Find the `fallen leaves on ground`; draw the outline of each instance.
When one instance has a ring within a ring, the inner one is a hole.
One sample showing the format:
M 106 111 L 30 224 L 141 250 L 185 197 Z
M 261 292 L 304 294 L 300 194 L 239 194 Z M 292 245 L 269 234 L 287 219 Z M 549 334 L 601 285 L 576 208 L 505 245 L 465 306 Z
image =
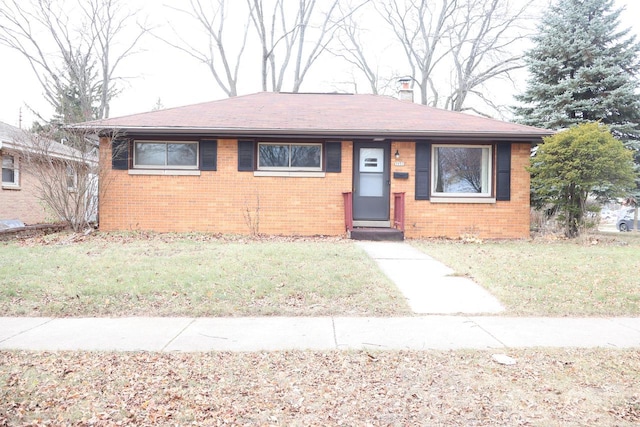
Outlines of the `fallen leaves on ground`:
M 39 246 L 79 244 L 84 242 L 125 244 L 146 241 L 150 241 L 167 243 L 179 241 L 210 242 L 226 242 L 243 243 L 268 242 L 319 242 L 347 243 L 351 241 L 341 236 L 326 236 L 322 235 L 306 236 L 259 235 L 235 235 L 216 233 L 162 233 L 147 231 L 125 232 L 102 232 L 94 231 L 79 233 L 67 231 L 62 232 L 36 236 L 18 240 L 18 245 L 28 247 Z
M 628 350 L 518 350 L 508 353 L 519 361 L 513 366 L 498 365 L 491 360 L 491 352 L 472 351 L 424 352 L 335 352 L 180 353 L 0 352 L 0 425 L 67 425 L 82 426 L 145 425 L 274 425 L 300 426 L 323 425 L 395 426 L 566 426 L 599 425 L 631 426 L 640 424 L 640 352 Z

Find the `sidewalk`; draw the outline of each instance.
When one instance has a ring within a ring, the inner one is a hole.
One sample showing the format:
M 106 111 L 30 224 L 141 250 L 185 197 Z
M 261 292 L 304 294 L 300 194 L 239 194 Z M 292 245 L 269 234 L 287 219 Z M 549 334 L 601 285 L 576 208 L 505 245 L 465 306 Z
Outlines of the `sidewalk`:
M 640 348 L 640 318 L 528 318 L 477 316 L 505 310 L 498 300 L 470 279 L 451 275 L 454 271 L 405 243 L 387 242 L 358 242 L 398 287 L 417 317 L 372 318 L 368 317 L 309 317 L 179 318 L 0 318 L 0 349 L 45 350 L 179 351 L 183 352 L 214 351 L 305 350 L 332 350 L 367 349 L 394 350 L 499 349 L 521 347 L 575 347 Z
M 531 347 L 573 347 L 640 348 L 640 318 L 527 318 L 467 316 L 422 316 L 394 318 L 347 318 L 343 317 L 293 318 L 272 317 L 266 318 L 0 318 L 0 350 L 12 349 L 31 350 L 158 351 L 173 352 L 288 350 L 399 350 L 497 349 Z

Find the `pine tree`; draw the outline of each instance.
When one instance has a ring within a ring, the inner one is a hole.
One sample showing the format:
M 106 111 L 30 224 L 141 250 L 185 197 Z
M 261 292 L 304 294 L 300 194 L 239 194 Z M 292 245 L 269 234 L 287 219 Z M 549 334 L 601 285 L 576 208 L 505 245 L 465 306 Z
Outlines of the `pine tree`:
M 514 109 L 521 123 L 552 129 L 561 129 L 585 122 L 599 121 L 609 126 L 614 136 L 628 143 L 640 140 L 640 96 L 638 92 L 639 85 L 636 76 L 640 69 L 640 44 L 629 34 L 629 30 L 619 30 L 619 17 L 622 9 L 613 9 L 613 0 L 557 0 L 542 20 L 537 35 L 533 37 L 534 47 L 525 54 L 530 76 L 526 91 L 515 99 L 524 104 Z

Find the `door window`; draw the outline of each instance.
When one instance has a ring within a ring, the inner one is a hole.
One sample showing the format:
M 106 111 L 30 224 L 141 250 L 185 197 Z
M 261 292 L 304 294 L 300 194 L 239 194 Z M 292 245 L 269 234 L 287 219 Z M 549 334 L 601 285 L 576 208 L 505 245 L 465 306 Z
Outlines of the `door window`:
M 383 197 L 384 193 L 384 148 L 360 148 L 360 166 L 359 164 L 360 187 L 359 195 L 363 197 Z

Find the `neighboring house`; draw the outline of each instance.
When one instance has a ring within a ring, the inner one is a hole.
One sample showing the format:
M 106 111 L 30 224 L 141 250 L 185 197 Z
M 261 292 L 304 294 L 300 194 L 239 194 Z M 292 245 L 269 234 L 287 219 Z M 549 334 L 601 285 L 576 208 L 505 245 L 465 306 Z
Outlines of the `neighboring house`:
M 0 220 L 19 220 L 28 225 L 46 222 L 51 216 L 44 205 L 36 195 L 37 182 L 34 176 L 23 170 L 20 141 L 24 132 L 18 128 L 0 122 L 0 155 L 2 159 L 2 185 L 0 189 Z
M 70 161 L 82 161 L 87 156 L 82 156 L 77 150 L 54 141 L 44 139 L 16 127 L 0 122 L 0 156 L 2 160 L 2 185 L 0 189 L 0 220 L 19 220 L 27 225 L 49 222 L 55 222 L 59 220 L 41 199 L 42 174 L 32 169 L 36 165 L 40 167 L 48 167 L 53 164 L 62 169 L 60 173 L 64 174 L 68 191 L 74 191 L 78 183 L 77 168 L 63 166 Z M 53 161 L 40 162 L 30 161 L 42 153 L 46 153 L 48 158 Z
M 550 131 L 420 105 L 384 96 L 337 94 L 258 93 L 218 101 L 97 121 L 78 125 L 100 133 L 100 166 L 109 170 L 100 199 L 100 229 L 109 230 L 195 231 L 239 234 L 258 233 L 290 235 L 344 235 L 347 230 L 358 231 L 359 227 L 400 228 L 407 237 L 458 237 L 466 233 L 486 238 L 520 238 L 529 236 L 529 161 L 531 145 L 540 142 Z

